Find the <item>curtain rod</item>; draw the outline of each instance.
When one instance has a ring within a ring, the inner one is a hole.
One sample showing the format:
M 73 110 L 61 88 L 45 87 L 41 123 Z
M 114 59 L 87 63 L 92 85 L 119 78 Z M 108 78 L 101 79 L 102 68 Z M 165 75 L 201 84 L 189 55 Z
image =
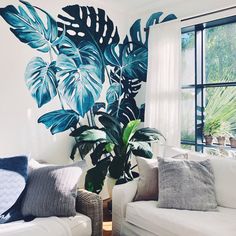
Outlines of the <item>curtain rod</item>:
M 236 6 L 231 6 L 233 7 L 230 7 L 214 11 L 198 15 L 186 18 L 181 19 L 180 21 L 182 22 L 194 19 L 201 17 L 202 17 L 218 13 L 229 10 L 234 9 L 236 8 Z M 146 27 L 145 29 L 144 27 L 144 31 L 148 31 L 150 27 Z

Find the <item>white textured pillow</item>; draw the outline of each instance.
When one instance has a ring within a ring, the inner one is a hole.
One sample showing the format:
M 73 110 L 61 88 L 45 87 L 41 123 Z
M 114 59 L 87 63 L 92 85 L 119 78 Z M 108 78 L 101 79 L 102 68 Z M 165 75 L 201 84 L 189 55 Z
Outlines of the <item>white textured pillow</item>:
M 137 191 L 135 196 L 134 201 L 153 200 L 157 200 L 158 198 L 158 162 L 156 158 L 150 159 L 148 159 L 140 157 L 136 157 L 136 159 L 139 171 L 140 177 L 139 176 Z
M 232 208 L 236 208 L 236 188 L 235 184 L 236 178 L 236 160 L 227 158 L 216 158 L 210 160 L 213 168 L 215 179 L 215 185 L 216 199 L 219 206 L 227 207 Z

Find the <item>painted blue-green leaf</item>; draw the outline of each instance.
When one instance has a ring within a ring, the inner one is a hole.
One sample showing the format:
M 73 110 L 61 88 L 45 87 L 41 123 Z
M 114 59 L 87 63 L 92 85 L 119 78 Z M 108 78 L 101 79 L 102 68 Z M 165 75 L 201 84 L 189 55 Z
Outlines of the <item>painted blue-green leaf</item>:
M 57 46 L 59 53 L 67 56 L 73 58 L 76 62 L 76 64 L 80 64 L 82 63 L 88 65 L 93 65 L 97 67 L 97 73 L 100 78 L 101 76 L 103 83 L 105 79 L 104 76 L 104 70 L 101 56 L 97 48 L 93 43 L 89 42 L 83 41 L 79 43 L 78 48 L 74 43 L 74 42 L 70 40 L 67 36 L 63 36 L 62 40 L 60 42 Z
M 56 77 L 56 66 L 55 68 L 56 63 L 54 62 L 50 63 L 50 64 L 46 62 L 41 58 L 40 57 L 36 57 L 31 60 L 27 66 L 25 73 L 25 81 L 28 88 L 31 93 L 32 97 L 36 100 L 38 107 L 40 107 L 52 100 L 57 94 L 57 89 L 58 83 Z
M 102 74 L 102 68 L 103 66 L 102 59 L 99 52 L 97 48 L 94 44 L 90 42 L 83 41 L 79 43 L 78 48 L 80 55 L 83 64 L 93 65 L 99 68 L 98 72 Z M 104 83 L 104 76 L 103 78 L 102 77 Z
M 67 36 L 63 35 L 62 38 L 58 44 L 57 47 L 60 54 L 63 54 L 67 56 L 72 58 L 76 58 L 80 57 L 80 55 L 79 51 L 77 47 L 72 40 L 70 40 Z
M 116 71 L 119 69 L 116 67 L 114 67 L 114 69 L 110 71 L 110 76 L 112 83 L 117 83 L 121 84 L 122 91 L 122 95 L 123 93 L 125 94 L 124 96 L 128 98 L 130 97 L 134 97 L 138 94 L 139 90 L 140 89 L 142 85 L 142 80 L 141 82 L 140 78 L 129 78 L 124 76 L 120 76 L 120 71 Z
M 34 7 L 29 3 L 24 1 L 20 1 L 25 5 L 29 13 L 27 13 L 20 5 L 18 9 L 11 5 L 0 9 L 0 14 L 3 18 L 11 27 L 10 29 L 13 33 L 21 42 L 25 43 L 31 47 L 45 53 L 46 52 L 50 51 L 52 45 L 56 40 L 58 36 L 57 22 L 47 13 L 43 10 L 39 8 Z M 38 9 L 46 15 L 46 27 L 35 9 Z
M 147 21 L 146 26 L 146 28 L 148 28 L 153 25 L 158 24 L 160 22 L 160 18 L 163 14 L 163 12 L 155 12 L 157 13 L 153 13 L 149 18 Z
M 106 64 L 109 65 L 113 66 L 122 67 L 122 51 L 121 53 L 123 46 L 124 45 L 120 45 L 112 44 L 113 45 L 108 45 L 105 50 L 104 55 Z
M 101 109 L 105 109 L 106 105 L 104 102 L 97 102 L 93 105 L 92 110 L 93 108 L 93 114 L 95 114 L 101 110 Z
M 135 21 L 131 27 L 129 33 L 124 40 L 123 44 L 126 45 L 130 42 L 131 42 L 136 46 L 140 46 L 138 45 L 143 44 L 142 37 L 142 35 L 141 30 L 142 32 L 141 25 L 141 19 L 139 19 Z
M 119 41 L 119 36 L 117 28 L 109 17 L 103 9 L 87 6 L 71 5 L 69 6 L 63 7 L 64 14 L 59 14 L 58 17 L 59 19 L 58 26 L 62 29 L 64 26 L 66 30 L 66 34 L 78 47 L 78 43 L 82 41 L 91 42 L 97 45 L 98 49 L 103 53 L 108 44 L 117 44 Z M 74 34 L 70 34 L 71 31 Z
M 72 110 L 57 110 L 45 114 L 38 119 L 38 123 L 42 123 L 47 127 L 45 128 L 50 128 L 50 132 L 53 134 L 54 134 L 65 131 L 71 128 L 76 128 L 79 118 L 79 115 L 75 112 Z
M 130 50 L 130 46 L 134 43 L 128 43 L 130 44 L 123 45 L 119 45 L 119 49 L 120 50 L 116 51 L 117 48 L 112 45 L 108 47 L 104 54 L 107 62 L 112 65 L 118 67 L 118 69 L 115 73 L 121 74 L 126 77 L 132 79 L 138 78 L 141 81 L 146 81 L 147 67 L 148 54 L 148 50 L 146 46 L 142 44 L 138 46 L 134 44 L 132 50 Z
M 162 21 L 163 22 L 165 22 L 177 19 L 176 15 L 172 14 L 170 14 L 166 16 Z
M 148 58 L 148 49 L 144 46 L 140 47 L 138 47 L 129 52 L 125 48 L 122 55 L 123 67 L 123 73 L 126 77 L 131 78 L 139 78 L 139 80 L 144 81 L 146 81 L 147 68 Z
M 57 74 L 60 79 L 59 90 L 67 104 L 74 110 L 78 112 L 82 117 L 90 110 L 96 101 L 100 96 L 102 88 L 103 79 L 99 77 L 99 69 L 93 65 L 85 65 L 81 64 L 77 65 L 73 59 L 66 56 L 62 54 L 58 57 L 57 64 L 58 72 Z
M 106 96 L 106 100 L 108 104 L 111 104 L 117 101 L 122 94 L 122 89 L 121 84 L 117 83 L 112 83 L 114 84 L 111 84 L 107 91 Z
M 135 100 L 133 100 L 135 99 L 131 97 L 129 98 L 124 98 L 120 101 L 121 102 L 117 101 L 113 103 L 108 106 L 107 111 L 111 116 L 115 118 L 124 125 L 127 125 L 129 121 L 134 120 L 139 118 L 139 108 L 138 108 Z

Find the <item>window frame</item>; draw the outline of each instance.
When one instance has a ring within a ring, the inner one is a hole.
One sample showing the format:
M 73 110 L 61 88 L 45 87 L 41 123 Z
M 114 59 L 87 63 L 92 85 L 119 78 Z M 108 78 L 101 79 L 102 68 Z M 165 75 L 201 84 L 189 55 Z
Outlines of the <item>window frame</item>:
M 204 60 L 205 56 L 204 51 L 204 30 L 210 28 L 224 25 L 234 23 L 236 23 L 236 16 L 231 16 L 225 18 L 219 19 L 212 21 L 182 28 L 181 31 L 182 34 L 192 32 L 194 32 L 195 36 L 194 48 L 195 60 L 195 79 L 194 84 L 185 85 L 181 86 L 181 91 L 185 89 L 194 89 L 195 93 L 195 116 L 194 120 L 195 130 L 195 136 L 194 141 L 184 140 L 183 141 L 181 137 L 181 145 L 185 145 L 194 146 L 196 151 L 203 152 L 204 148 L 210 146 L 205 144 L 203 136 L 204 112 L 204 89 L 209 88 L 217 87 L 221 87 L 236 86 L 236 82 L 229 82 L 207 83 L 204 82 Z M 214 144 L 209 147 L 217 147 L 220 145 L 214 145 Z M 224 148 L 230 148 L 229 146 Z

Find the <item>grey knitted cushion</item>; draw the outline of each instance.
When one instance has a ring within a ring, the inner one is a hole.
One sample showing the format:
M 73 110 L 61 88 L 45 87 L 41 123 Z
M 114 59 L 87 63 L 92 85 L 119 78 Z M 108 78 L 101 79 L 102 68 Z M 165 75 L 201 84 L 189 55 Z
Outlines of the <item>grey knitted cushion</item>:
M 82 173 L 82 169 L 85 165 L 84 161 L 80 161 L 75 163 L 71 165 L 63 166 L 48 166 L 39 168 L 34 170 L 30 173 L 29 178 L 27 183 L 26 192 L 22 204 L 22 213 L 24 217 L 31 216 L 39 217 L 58 216 L 65 216 L 63 217 L 74 216 L 76 213 L 75 207 L 76 197 L 76 190 L 77 184 Z
M 212 168 L 209 160 L 199 162 L 182 160 L 159 159 L 159 198 L 158 207 L 163 208 L 188 209 L 186 210 L 200 210 L 204 211 L 216 209 L 217 205 L 215 193 L 214 177 Z

